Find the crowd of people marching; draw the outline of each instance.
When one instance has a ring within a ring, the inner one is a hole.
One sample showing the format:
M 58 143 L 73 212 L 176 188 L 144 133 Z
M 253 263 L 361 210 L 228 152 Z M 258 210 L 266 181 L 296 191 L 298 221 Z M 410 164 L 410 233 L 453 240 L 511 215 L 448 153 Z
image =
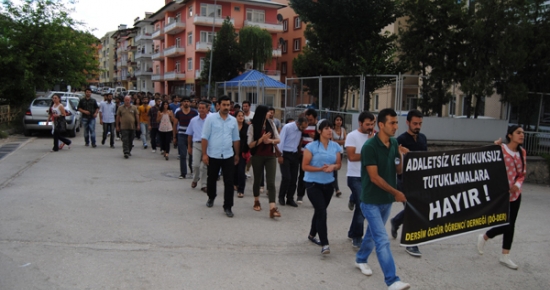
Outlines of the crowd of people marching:
M 91 97 L 91 90 L 86 90 L 85 98 L 80 101 L 78 109 L 82 114 L 85 145 L 96 147 L 95 122 L 97 115 L 104 130 L 100 143 L 104 146 L 108 136 L 110 148 L 115 148 L 115 136 L 122 141 L 124 158 L 130 158 L 134 139 L 140 139 L 145 150 L 150 146 L 153 153 L 159 150 L 165 160 L 169 160 L 171 147 L 177 148 L 180 167 L 180 179 L 192 178 L 191 188 L 198 187 L 209 196 L 205 205 L 212 208 L 217 195 L 217 180 L 223 179 L 224 194 L 223 209 L 228 218 L 235 216 L 232 212 L 234 193 L 241 199 L 244 195 L 248 169 L 251 165 L 254 179 L 252 191 L 254 196 L 253 210 L 262 211 L 259 195 L 266 189 L 269 200 L 269 218 L 282 217 L 278 206 L 298 207 L 306 194 L 314 209 L 308 240 L 321 247 L 323 256 L 330 253 L 327 229 L 327 209 L 333 196 L 340 197 L 342 193 L 338 183 L 338 172 L 341 168 L 344 152 L 348 160 L 346 176 L 350 193 L 348 205 L 353 214 L 348 234 L 353 246 L 358 248 L 354 265 L 366 276 L 373 275 L 367 260 L 374 249 L 389 289 L 409 289 L 410 285 L 401 281 L 397 274 L 385 226 L 389 216 L 392 203 L 396 201 L 406 205 L 406 198 L 402 191 L 401 173 L 403 156 L 410 151 L 427 151 L 427 137 L 420 132 L 423 114 L 412 109 L 407 116 L 407 131 L 394 139 L 398 127 L 397 114 L 393 109 L 381 109 L 376 118 L 371 112 L 360 112 L 358 119 L 358 129 L 348 133 L 343 125 L 344 118 L 338 114 L 331 120 L 318 120 L 316 109 L 308 109 L 296 119 L 286 120 L 286 125 L 274 117 L 275 109 L 262 105 L 257 106 L 253 112 L 249 101 L 242 102 L 242 107 L 223 95 L 218 99 L 194 98 L 140 93 L 113 100 L 112 94 L 106 94 L 99 104 Z M 486 240 L 500 234 L 504 235 L 503 250 L 500 262 L 509 268 L 518 269 L 517 265 L 510 260 L 509 256 L 526 168 L 525 150 L 521 148 L 523 141 L 523 128 L 512 125 L 506 135 L 508 143 L 501 145 L 505 158 L 510 189 L 511 213 L 510 224 L 492 229 L 478 237 L 477 248 L 481 255 Z M 50 115 L 51 120 L 65 114 L 58 96 L 54 95 Z M 403 218 L 402 212 L 390 220 L 391 236 L 395 239 Z M 72 142 L 64 138 L 54 129 L 54 152 Z M 409 247 L 405 250 L 412 256 L 421 257 L 418 247 Z M 280 168 L 281 178 L 278 193 L 275 182 L 277 163 Z M 364 219 L 368 222 L 364 230 Z

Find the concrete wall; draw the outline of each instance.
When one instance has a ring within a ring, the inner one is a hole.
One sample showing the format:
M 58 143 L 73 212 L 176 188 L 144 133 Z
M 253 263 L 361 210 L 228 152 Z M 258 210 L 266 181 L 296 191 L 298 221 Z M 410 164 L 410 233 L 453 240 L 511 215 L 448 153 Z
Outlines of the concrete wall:
M 504 139 L 508 124 L 508 120 L 484 119 L 473 119 L 451 118 L 445 117 L 441 118 L 435 117 L 424 117 L 421 132 L 425 134 L 428 140 L 450 141 L 461 142 L 487 142 L 491 143 L 499 138 Z M 396 137 L 407 130 L 406 116 L 399 116 L 399 128 Z

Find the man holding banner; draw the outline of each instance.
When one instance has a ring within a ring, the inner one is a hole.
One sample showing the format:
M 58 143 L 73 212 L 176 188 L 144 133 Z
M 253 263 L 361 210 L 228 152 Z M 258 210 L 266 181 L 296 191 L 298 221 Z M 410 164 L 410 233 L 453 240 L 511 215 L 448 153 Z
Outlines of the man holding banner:
M 384 274 L 385 280 L 389 290 L 396 290 L 409 289 L 410 285 L 401 281 L 397 275 L 388 237 L 385 226 L 391 210 L 391 206 L 394 201 L 402 202 L 406 201 L 405 195 L 400 191 L 396 189 L 396 174 L 402 172 L 402 155 L 408 152 L 408 149 L 398 145 L 397 141 L 393 137 L 398 127 L 398 120 L 396 112 L 392 109 L 382 109 L 378 116 L 379 133 L 366 141 L 361 150 L 361 174 L 362 178 L 361 211 L 368 222 L 368 226 L 360 248 L 356 255 L 356 266 L 367 276 L 372 275 L 372 271 L 366 262 L 375 247 L 378 260 Z
M 411 151 L 427 151 L 427 139 L 425 135 L 420 132 L 422 124 L 423 116 L 421 112 L 417 110 L 411 110 L 407 115 L 407 120 L 408 130 L 402 134 L 397 139 L 398 144 L 399 144 Z M 404 217 L 404 209 L 393 218 L 390 219 L 391 229 L 391 234 L 394 239 L 397 237 L 397 231 L 403 223 Z M 419 251 L 418 246 L 410 246 L 405 249 L 408 254 L 415 257 L 421 257 L 421 252 Z M 398 175 L 397 180 L 397 187 L 399 190 L 403 190 L 402 175 Z

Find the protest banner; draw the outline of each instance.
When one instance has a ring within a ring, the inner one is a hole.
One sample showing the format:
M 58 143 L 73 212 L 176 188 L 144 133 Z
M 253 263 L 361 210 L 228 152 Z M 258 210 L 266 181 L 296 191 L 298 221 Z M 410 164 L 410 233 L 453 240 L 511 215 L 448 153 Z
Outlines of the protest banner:
M 494 145 L 478 148 L 436 152 L 410 152 L 405 155 L 403 162 L 403 191 L 407 199 L 407 204 L 405 208 L 403 229 L 401 239 L 401 245 L 406 246 L 419 245 L 489 227 L 507 224 L 509 217 L 509 190 L 503 154 L 500 146 Z

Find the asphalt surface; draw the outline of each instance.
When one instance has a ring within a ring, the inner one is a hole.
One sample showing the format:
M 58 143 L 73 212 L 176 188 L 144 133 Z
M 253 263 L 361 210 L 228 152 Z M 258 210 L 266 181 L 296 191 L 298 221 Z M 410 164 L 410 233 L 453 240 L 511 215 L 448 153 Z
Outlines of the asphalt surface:
M 168 162 L 158 154 L 141 148 L 141 142 L 136 140 L 130 159 L 123 159 L 121 142 L 117 140 L 115 150 L 99 144 L 101 127 L 97 124 L 98 148 L 85 147 L 82 132 L 78 133 L 70 150 L 51 152 L 52 138 L 46 134 L 27 139 L 14 151 L 0 160 L 0 290 L 23 289 L 387 289 L 375 253 L 368 260 L 374 274 L 368 278 L 354 267 L 355 251 L 346 235 L 353 213 L 346 207 L 350 190 L 346 185 L 345 164 L 339 175 L 340 187 L 344 193 L 340 199 L 334 196 L 328 209 L 328 225 L 331 254 L 327 256 L 320 255 L 320 248 L 307 240 L 313 209 L 308 199 L 298 207 L 280 206 L 282 217 L 275 220 L 268 218 L 268 200 L 266 194 L 261 195 L 262 212 L 253 211 L 252 180 L 248 178 L 244 198 L 235 198 L 234 218 L 227 218 L 223 211 L 222 182 L 218 182 L 218 195 L 213 208 L 205 207 L 206 195 L 197 188 L 191 189 L 191 179 L 178 180 L 179 164 L 174 150 Z M 520 266 L 516 272 L 498 263 L 502 239 L 498 237 L 487 243 L 484 255 L 478 255 L 475 246 L 477 232 L 419 247 L 423 254 L 421 258 L 410 257 L 395 239 L 390 241 L 399 277 L 416 289 L 546 289 L 550 287 L 549 215 L 550 187 L 526 184 L 510 258 Z M 392 209 L 392 216 L 402 209 L 402 205 L 395 203 Z M 281 177 L 278 172 L 277 189 Z

